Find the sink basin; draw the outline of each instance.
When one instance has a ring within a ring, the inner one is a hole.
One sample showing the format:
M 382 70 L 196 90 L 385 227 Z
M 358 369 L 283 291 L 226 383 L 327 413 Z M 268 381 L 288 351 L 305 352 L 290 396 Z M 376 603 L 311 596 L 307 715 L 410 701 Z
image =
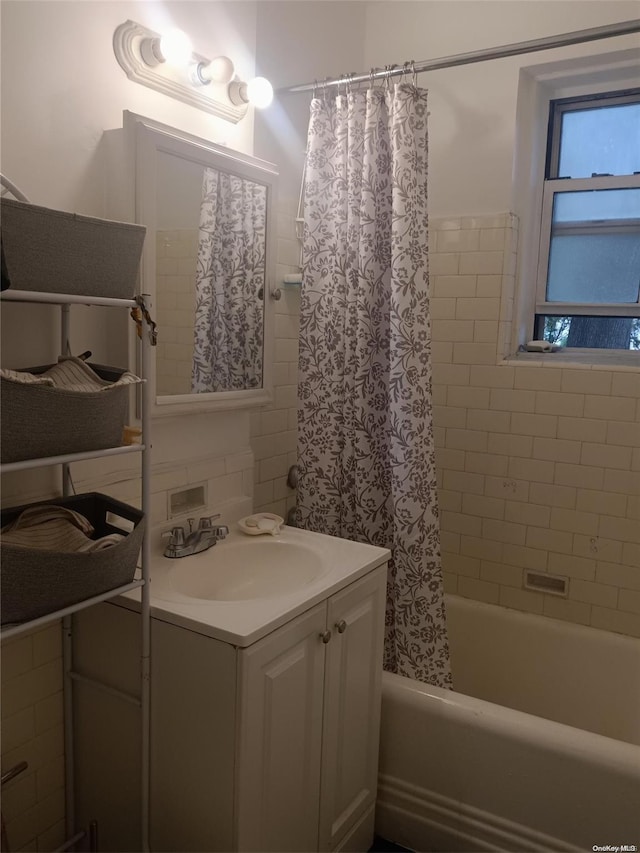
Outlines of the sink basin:
M 270 598 L 295 592 L 315 580 L 327 570 L 327 564 L 316 551 L 298 542 L 292 542 L 263 535 L 257 537 L 225 541 L 198 555 L 174 560 L 168 575 L 169 585 L 175 593 L 192 598 L 208 601 L 234 601 Z

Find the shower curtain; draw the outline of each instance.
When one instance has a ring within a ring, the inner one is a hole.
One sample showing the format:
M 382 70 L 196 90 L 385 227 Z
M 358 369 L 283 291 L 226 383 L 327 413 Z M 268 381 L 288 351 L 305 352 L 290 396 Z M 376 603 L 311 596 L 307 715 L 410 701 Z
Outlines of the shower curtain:
M 194 349 L 191 386 L 193 392 L 227 391 L 262 387 L 263 345 L 263 314 L 265 277 L 266 187 L 246 179 L 205 167 L 203 179 L 196 275 L 196 295 L 194 333 Z
M 300 527 L 390 548 L 385 635 L 385 669 L 446 688 L 451 682 L 441 571 L 432 415 L 427 240 L 427 92 L 405 83 L 312 101 L 305 172 L 303 264 L 299 368 L 298 445 L 299 482 L 296 521 Z

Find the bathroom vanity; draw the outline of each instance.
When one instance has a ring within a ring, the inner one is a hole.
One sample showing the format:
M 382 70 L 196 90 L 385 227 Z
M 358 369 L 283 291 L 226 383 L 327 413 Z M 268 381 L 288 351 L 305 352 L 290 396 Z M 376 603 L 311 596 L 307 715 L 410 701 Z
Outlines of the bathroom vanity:
M 152 629 L 150 835 L 153 851 L 299 851 L 366 850 L 371 845 L 377 782 L 380 696 L 388 550 L 285 527 L 280 537 L 234 535 L 205 554 L 179 560 L 152 558 Z M 135 704 L 136 671 L 127 667 L 138 640 L 135 593 L 78 615 L 74 637 L 76 668 L 76 804 L 79 820 L 88 815 L 99 820 L 101 847 L 112 850 L 138 850 L 139 710 Z M 305 547 L 314 573 L 298 589 L 255 595 L 251 583 L 232 593 L 204 583 L 220 566 L 255 564 L 268 573 L 274 565 L 273 589 L 278 590 L 277 563 L 305 566 Z

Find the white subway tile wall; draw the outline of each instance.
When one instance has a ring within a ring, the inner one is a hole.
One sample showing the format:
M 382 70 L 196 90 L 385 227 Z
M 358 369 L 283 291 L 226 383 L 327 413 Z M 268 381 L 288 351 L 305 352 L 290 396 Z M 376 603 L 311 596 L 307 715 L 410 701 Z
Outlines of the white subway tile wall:
M 640 371 L 629 367 L 558 363 L 551 358 L 519 364 L 510 359 L 518 224 L 513 214 L 431 220 L 430 253 L 434 417 L 445 588 L 460 595 L 640 637 Z M 286 467 L 295 461 L 298 290 L 284 288 L 278 308 L 274 405 L 253 416 L 252 443 L 256 457 L 255 508 L 284 513 L 295 504 L 295 493 L 286 486 Z M 567 598 L 523 588 L 525 568 L 569 577 Z M 294 202 L 281 208 L 281 234 L 293 234 Z M 279 263 L 278 278 L 297 269 Z M 293 256 L 293 246 L 287 243 L 288 259 Z
M 158 230 L 156 245 L 156 269 L 157 291 L 156 319 L 161 333 L 158 337 L 156 360 L 156 381 L 159 392 L 163 394 L 186 394 L 191 392 L 191 373 L 193 358 L 193 331 L 195 307 L 195 279 L 198 242 L 198 229 Z
M 508 360 L 511 327 L 517 222 L 513 215 L 431 221 L 433 337 L 438 356 L 434 361 L 434 414 L 442 535 L 443 564 L 446 589 L 460 595 L 640 637 L 640 470 L 640 370 L 621 366 L 554 364 L 552 357 L 522 366 Z M 523 588 L 525 568 L 569 577 L 566 599 Z
M 64 743 L 61 668 L 61 625 L 57 623 L 5 642 L 2 647 L 2 771 L 6 772 L 22 761 L 29 763 L 26 770 L 2 788 L 2 811 L 6 826 L 8 840 L 12 850 L 49 851 L 59 847 L 65 839 L 64 814 Z

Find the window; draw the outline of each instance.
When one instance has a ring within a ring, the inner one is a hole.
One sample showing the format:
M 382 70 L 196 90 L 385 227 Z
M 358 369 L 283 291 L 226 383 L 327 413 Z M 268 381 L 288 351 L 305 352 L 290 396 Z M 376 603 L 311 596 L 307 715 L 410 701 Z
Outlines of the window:
M 607 94 L 551 101 L 541 223 L 541 237 L 538 267 L 534 338 L 569 347 L 640 350 L 640 89 Z

